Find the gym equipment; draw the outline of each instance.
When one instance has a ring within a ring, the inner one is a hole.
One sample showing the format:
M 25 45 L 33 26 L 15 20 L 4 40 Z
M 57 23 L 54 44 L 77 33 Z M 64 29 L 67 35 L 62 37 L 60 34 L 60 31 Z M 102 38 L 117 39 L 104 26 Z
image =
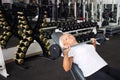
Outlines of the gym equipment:
M 17 59 L 15 58 L 14 60 L 17 64 L 22 65 L 24 64 L 24 59 Z
M 21 59 L 25 57 L 25 54 L 21 52 L 20 53 L 16 52 L 16 57 L 17 59 L 20 58 L 18 59 L 22 58 Z
M 30 45 L 33 41 L 34 40 L 33 37 L 33 31 L 31 27 L 28 22 L 28 20 L 23 11 L 18 11 L 17 13 L 17 17 L 18 21 L 17 19 L 18 22 L 16 26 L 17 26 L 18 35 L 17 36 L 20 40 L 18 46 L 17 47 L 17 51 L 14 53 L 16 54 L 14 59 L 16 63 L 22 65 L 24 62 L 24 58 L 25 60 L 26 53 Z
M 52 44 L 50 47 L 50 55 L 51 57 L 50 58 L 54 60 L 61 56 L 62 51 L 61 50 L 59 45 L 57 44 Z
M 24 63 L 25 54 L 27 50 L 28 49 L 30 44 L 35 40 L 39 43 L 43 51 L 43 56 L 48 57 L 48 58 L 52 56 L 50 55 L 55 55 L 51 53 L 50 52 L 51 49 L 50 49 L 52 45 L 50 44 L 49 39 L 51 39 L 51 35 L 55 30 L 57 28 L 64 32 L 67 32 L 72 34 L 78 37 L 79 42 L 83 42 L 89 40 L 89 34 L 92 30 L 93 28 L 97 26 L 96 22 L 90 22 L 88 21 L 77 23 L 77 20 L 70 19 L 67 21 L 65 21 L 61 20 L 56 22 L 50 21 L 50 22 L 46 19 L 52 14 L 48 15 L 48 13 L 50 13 L 48 9 L 48 3 L 47 3 L 44 5 L 39 6 L 39 15 L 37 23 L 34 29 L 33 25 L 31 28 L 29 21 L 30 22 L 27 15 L 26 14 L 26 8 L 24 4 L 22 5 L 24 6 L 18 5 L 14 5 L 14 9 L 16 9 L 16 11 L 12 13 L 16 15 L 12 16 L 15 17 L 15 26 L 13 30 L 14 34 L 20 41 L 18 45 L 18 48 L 16 52 L 15 51 L 16 56 L 15 54 L 16 63 L 18 60 L 18 64 L 23 62 Z M 2 39 L 1 43 L 5 44 L 5 41 L 3 39 L 7 40 L 8 38 L 5 36 L 0 36 Z M 8 24 L 2 20 L 6 20 L 3 18 L 0 19 L 1 23 L 0 24 L 3 25 L 3 24 L 6 25 Z M 6 26 L 5 29 L 10 30 L 11 28 L 12 27 Z M 68 7 L 66 6 L 68 5 L 64 3 L 63 7 L 66 7 L 65 9 Z M 79 37 L 79 35 L 82 36 L 82 41 Z M 6 33 L 6 35 L 11 35 L 11 33 Z M 2 14 L 0 15 L 1 17 L 2 15 Z M 58 52 L 60 52 L 59 50 Z M 57 54 L 56 56 L 58 56 Z M 55 57 L 54 58 L 55 60 Z M 19 62 L 20 61 L 22 62 Z
M 72 69 L 70 71 L 74 79 L 75 80 L 77 80 L 77 78 L 80 80 L 86 80 L 81 70 L 78 66 L 77 64 L 73 63 L 72 64 Z
M 43 6 L 39 8 L 39 13 L 42 13 L 40 14 L 39 15 L 38 20 L 36 25 L 33 31 L 35 32 L 33 32 L 35 36 L 34 37 L 35 40 L 39 43 L 41 47 L 43 52 L 43 56 L 48 57 L 50 56 L 50 45 L 51 45 L 49 41 L 47 40 L 51 39 L 51 36 L 50 36 L 52 33 L 56 28 L 57 24 L 54 23 L 56 22 L 47 22 L 48 13 L 45 7 Z
M 7 44 L 9 40 L 12 35 L 13 34 L 11 25 L 9 23 L 7 19 L 6 21 L 6 15 L 5 17 L 6 14 L 3 9 L 0 9 L 0 16 L 1 14 L 0 19 L 0 25 L 3 29 L 4 30 L 2 34 L 0 36 L 0 43 L 1 47 L 6 47 Z

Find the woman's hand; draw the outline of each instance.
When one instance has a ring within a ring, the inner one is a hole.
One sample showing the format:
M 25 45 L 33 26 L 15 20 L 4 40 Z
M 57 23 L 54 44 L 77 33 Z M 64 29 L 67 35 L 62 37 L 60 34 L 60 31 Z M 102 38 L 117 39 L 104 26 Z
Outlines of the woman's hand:
M 95 38 L 91 38 L 90 41 L 94 46 L 96 49 L 96 39 Z
M 63 50 L 64 57 L 65 56 L 67 56 L 70 49 L 70 47 L 66 48 Z
M 94 44 L 96 43 L 96 39 L 95 38 L 91 38 L 90 41 L 93 45 Z

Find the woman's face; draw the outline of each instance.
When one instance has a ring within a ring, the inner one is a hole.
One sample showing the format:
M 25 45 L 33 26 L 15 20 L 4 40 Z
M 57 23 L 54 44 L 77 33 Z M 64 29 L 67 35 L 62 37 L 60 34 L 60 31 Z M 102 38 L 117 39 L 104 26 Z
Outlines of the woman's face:
M 68 47 L 69 45 L 69 47 L 73 45 L 74 45 L 74 44 L 76 41 L 75 37 L 73 35 L 65 33 L 65 34 L 62 35 L 62 39 L 63 45 Z

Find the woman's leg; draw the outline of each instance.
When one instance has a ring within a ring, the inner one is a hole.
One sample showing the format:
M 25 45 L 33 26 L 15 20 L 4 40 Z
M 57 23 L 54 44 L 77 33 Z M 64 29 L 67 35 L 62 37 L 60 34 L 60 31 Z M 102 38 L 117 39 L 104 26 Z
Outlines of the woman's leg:
M 86 77 L 86 80 L 117 80 L 112 78 L 112 77 L 105 73 L 101 70 L 98 71 L 92 75 L 88 77 Z
M 109 68 L 109 73 L 108 74 L 113 77 L 117 80 L 120 80 L 120 70 L 110 67 Z

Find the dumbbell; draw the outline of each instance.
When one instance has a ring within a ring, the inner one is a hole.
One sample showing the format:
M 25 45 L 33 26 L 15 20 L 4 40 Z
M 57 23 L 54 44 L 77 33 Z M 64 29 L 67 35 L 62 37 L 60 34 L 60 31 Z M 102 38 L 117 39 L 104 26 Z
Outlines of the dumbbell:
M 3 26 L 3 29 L 7 30 L 11 30 L 11 27 L 9 26 Z
M 24 39 L 28 41 L 32 41 L 34 39 L 30 36 L 23 36 L 23 40 Z
M 21 37 L 22 35 L 23 34 L 21 30 L 17 30 L 19 31 L 17 32 Z
M 23 28 L 28 29 L 29 27 L 29 26 L 25 24 L 25 25 L 22 26 Z
M 21 20 L 23 21 L 19 20 L 18 19 L 18 23 L 21 24 L 27 24 L 27 21 Z
M 30 43 L 28 41 L 20 40 L 19 44 L 23 46 L 28 46 Z
M 62 31 L 70 31 L 73 26 L 64 26 L 64 30 Z
M 8 25 L 6 21 L 4 21 L 3 20 L 2 25 L 6 26 L 4 25 Z
M 62 51 L 61 50 L 60 46 L 58 44 L 54 44 L 50 46 L 50 58 L 54 60 L 61 56 Z
M 24 28 L 23 32 L 27 35 L 31 35 L 33 33 L 32 30 L 25 30 Z
M 5 40 L 2 40 L 1 39 L 0 44 L 4 46 L 6 43 L 6 41 Z
M 49 26 L 45 23 L 42 23 L 41 25 L 42 27 L 46 27 Z
M 52 26 L 56 26 L 56 22 L 52 22 Z
M 3 17 L 2 13 L 1 15 L 0 13 L 0 17 Z
M 16 28 L 21 29 L 23 25 L 23 24 L 20 24 L 16 26 L 18 27 Z
M 4 31 L 2 36 L 0 37 L 3 37 L 3 35 L 6 36 L 11 36 L 13 34 L 9 31 Z
M 69 24 L 68 29 L 67 31 L 74 30 L 74 25 L 70 25 Z
M 26 52 L 27 48 L 26 46 L 19 46 L 17 51 L 18 53 L 22 52 Z
M 77 30 L 78 28 L 78 24 L 75 24 L 74 26 L 74 30 Z
M 3 35 L 0 35 L 0 41 L 2 39 Z
M 45 18 L 42 20 L 44 24 L 45 22 L 46 24 L 46 19 Z
M 5 21 L 5 18 L 0 18 L 0 21 L 3 21 L 1 22 Z
M 7 40 L 8 40 L 9 36 L 13 35 L 12 34 L 11 32 L 4 32 L 3 35 L 0 36 L 0 39 Z
M 50 39 L 51 32 L 49 31 L 50 32 L 47 31 L 43 33 L 45 38 Z
M 1 26 L 3 22 L 0 21 L 0 24 Z
M 9 36 L 3 36 L 3 38 L 5 41 L 8 40 Z
M 20 64 L 20 65 L 24 63 L 24 59 L 16 59 L 15 57 L 14 61 L 18 64 Z
M 18 53 L 17 51 L 15 54 L 17 59 L 21 59 L 25 57 L 25 54 L 22 52 Z
M 25 20 L 25 17 L 23 16 L 18 16 L 18 19 Z
M 16 12 L 18 13 L 16 14 L 23 15 L 23 12 Z
M 43 15 L 44 18 L 47 18 L 47 15 Z

